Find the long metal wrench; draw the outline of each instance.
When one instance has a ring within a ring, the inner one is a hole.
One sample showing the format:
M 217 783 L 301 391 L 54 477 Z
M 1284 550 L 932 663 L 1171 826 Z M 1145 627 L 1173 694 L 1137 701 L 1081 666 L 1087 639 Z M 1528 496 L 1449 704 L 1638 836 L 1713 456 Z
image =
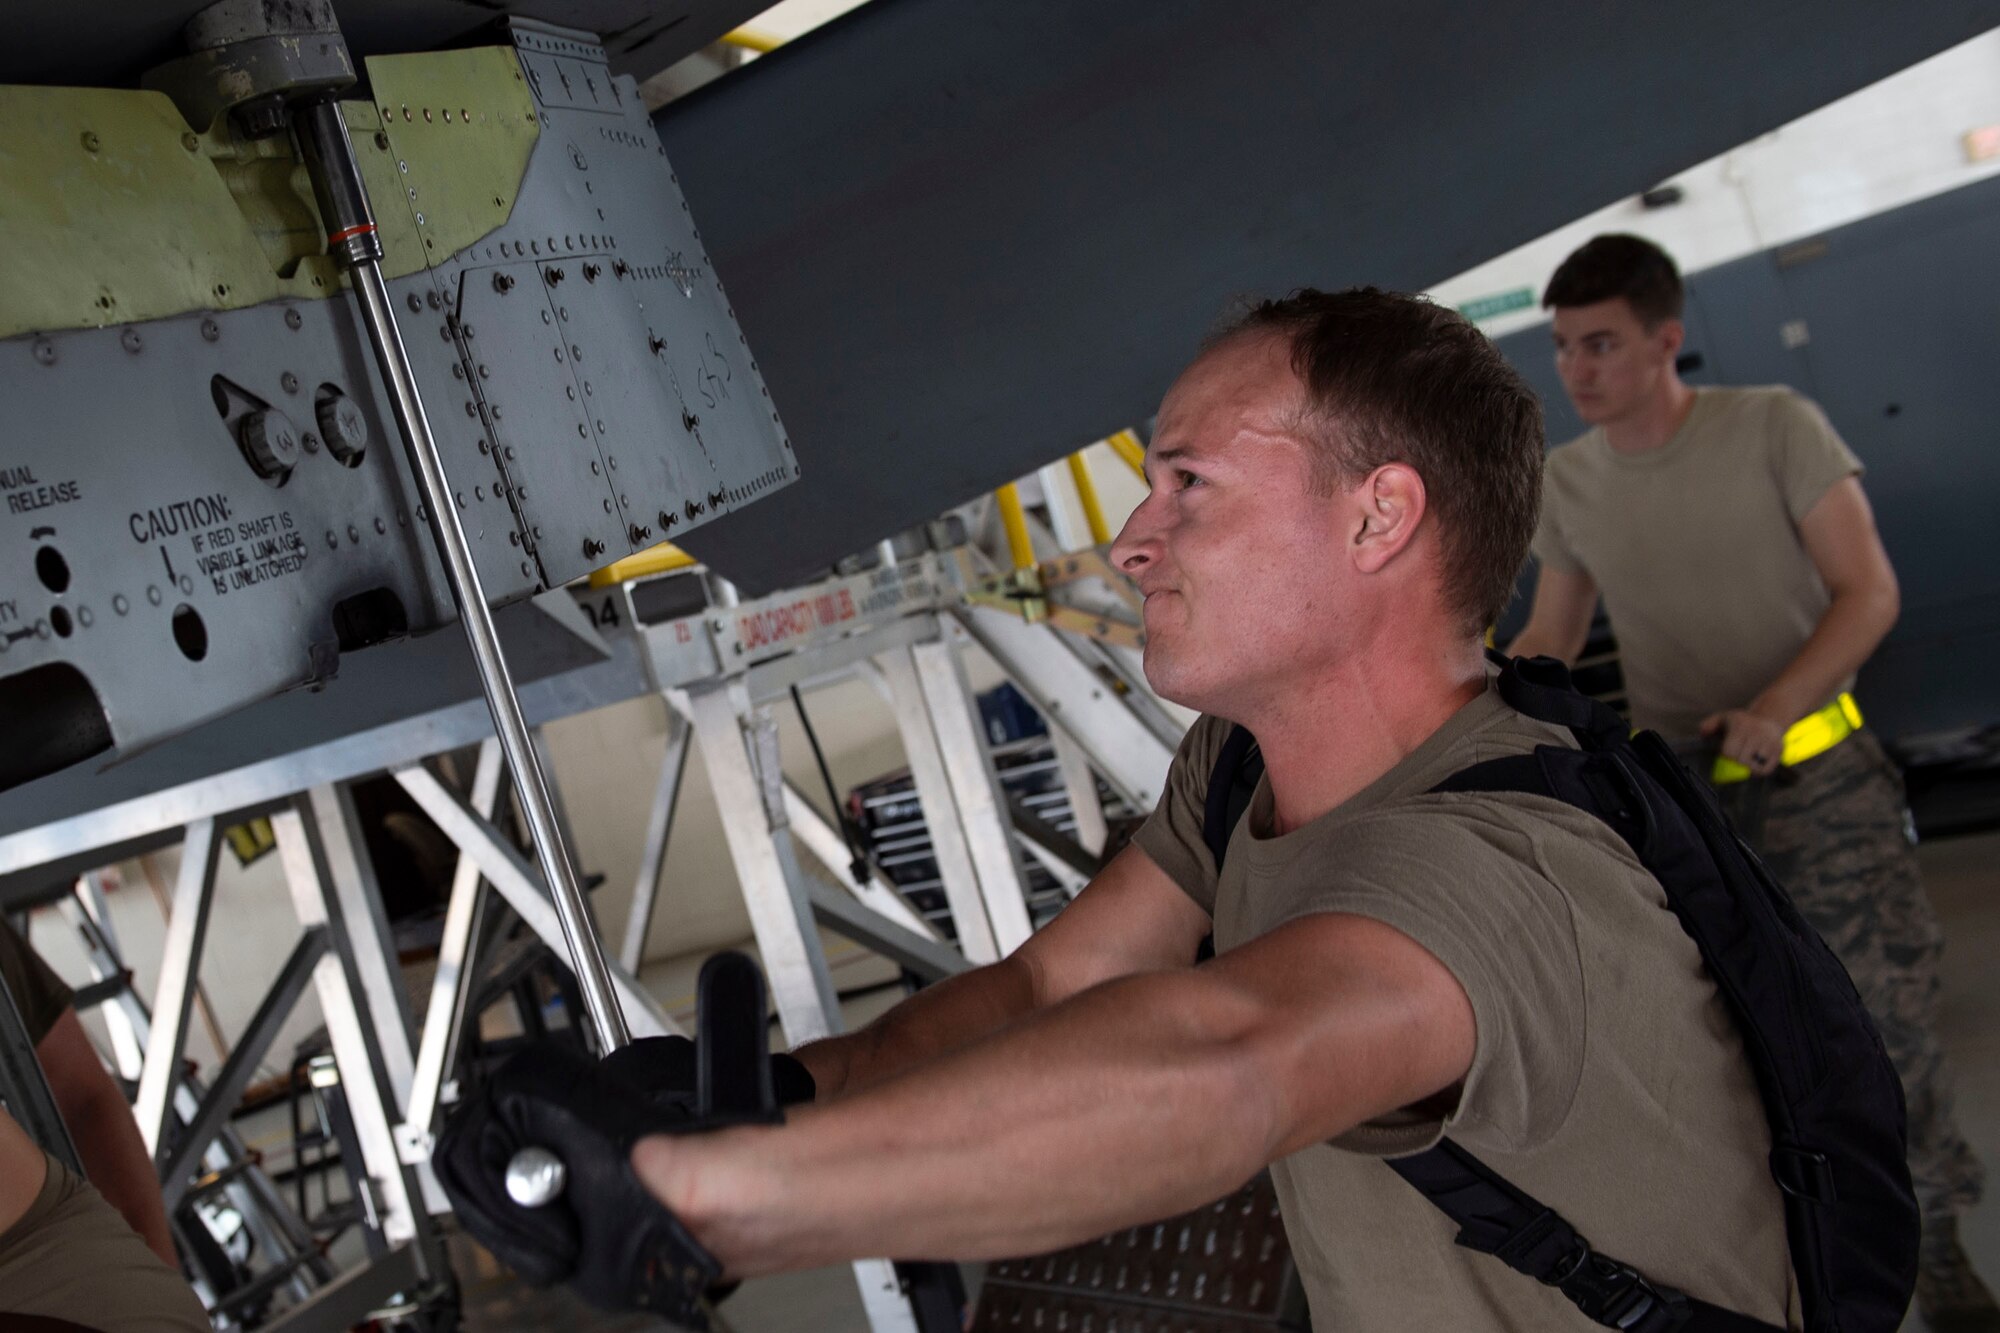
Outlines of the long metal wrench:
M 476 663 L 497 736 L 527 818 L 534 847 L 549 884 L 585 1004 L 602 1054 L 626 1045 L 631 1040 L 555 811 L 474 562 L 379 267 L 383 251 L 345 122 L 336 101 L 324 100 L 295 107 L 294 122 L 298 143 L 312 177 L 332 253 L 350 277 L 416 480 L 433 536 Z

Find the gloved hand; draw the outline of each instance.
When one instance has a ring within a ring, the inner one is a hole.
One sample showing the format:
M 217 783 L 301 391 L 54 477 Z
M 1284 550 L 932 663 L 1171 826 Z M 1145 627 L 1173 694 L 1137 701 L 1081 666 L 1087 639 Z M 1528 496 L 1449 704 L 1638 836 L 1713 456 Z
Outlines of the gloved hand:
M 681 1035 L 639 1038 L 603 1059 L 602 1070 L 642 1090 L 656 1108 L 691 1119 L 698 1114 L 698 1063 L 696 1043 Z M 817 1085 L 804 1065 L 789 1054 L 777 1053 L 769 1057 L 770 1077 L 777 1107 L 813 1102 Z
M 699 1045 L 682 1038 L 656 1038 L 629 1045 L 600 1062 L 570 1047 L 544 1043 L 518 1055 L 446 1122 L 434 1155 L 434 1168 L 467 1230 L 529 1281 L 544 1285 L 566 1280 L 588 1300 L 606 1309 L 645 1309 L 691 1329 L 707 1329 L 702 1297 L 713 1288 L 721 1266 L 638 1180 L 628 1156 L 638 1139 L 652 1133 L 690 1133 L 732 1125 L 780 1122 L 783 1116 L 774 1084 L 784 1085 L 787 1102 L 812 1098 L 811 1076 L 789 1056 L 773 1062 L 767 1050 L 767 1006 L 761 973 L 745 955 L 727 951 L 707 960 L 697 980 Z M 518 1151 L 544 1148 L 563 1161 L 567 1177 L 560 1195 L 538 1208 L 520 1205 L 507 1192 L 508 1168 Z
M 539 1286 L 567 1280 L 584 1298 L 605 1309 L 643 1309 L 691 1329 L 708 1328 L 700 1300 L 720 1274 L 720 1265 L 639 1181 L 628 1160 L 632 1145 L 645 1134 L 694 1130 L 692 1111 L 659 1106 L 646 1090 L 574 1048 L 547 1042 L 524 1051 L 505 1064 L 485 1087 L 446 1121 L 432 1163 L 466 1230 L 527 1280 Z M 546 1147 L 564 1161 L 567 1182 L 561 1196 L 537 1209 L 519 1205 L 506 1193 L 507 1166 L 517 1152 L 526 1147 Z

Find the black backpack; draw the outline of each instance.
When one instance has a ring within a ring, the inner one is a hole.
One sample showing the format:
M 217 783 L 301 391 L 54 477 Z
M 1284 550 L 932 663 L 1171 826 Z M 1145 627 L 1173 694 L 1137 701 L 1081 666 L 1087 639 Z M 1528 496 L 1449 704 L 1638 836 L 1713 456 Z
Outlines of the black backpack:
M 1914 1286 L 1919 1226 L 1907 1163 L 1903 1088 L 1846 971 L 1755 855 L 1733 832 L 1711 792 L 1654 732 L 1632 733 L 1612 709 L 1575 691 L 1562 664 L 1540 657 L 1504 661 L 1498 685 L 1504 702 L 1532 719 L 1569 728 L 1582 748 L 1550 746 L 1473 765 L 1432 788 L 1444 792 L 1524 792 L 1548 796 L 1587 811 L 1612 826 L 1660 883 L 1738 1026 L 1761 1093 L 1772 1135 L 1771 1171 L 1783 1195 L 1789 1245 L 1808 1333 L 1891 1333 L 1900 1325 Z M 1561 1290 L 1597 1323 L 1635 1333 L 1771 1333 L 1773 1326 L 1684 1295 L 1595 1250 L 1554 1212 L 1513 1186 L 1447 1139 L 1426 1152 L 1387 1163 L 1460 1226 L 1456 1241 Z M 1205 804 L 1204 837 L 1218 869 L 1263 768 L 1252 734 L 1238 725 L 1228 735 L 1212 771 Z

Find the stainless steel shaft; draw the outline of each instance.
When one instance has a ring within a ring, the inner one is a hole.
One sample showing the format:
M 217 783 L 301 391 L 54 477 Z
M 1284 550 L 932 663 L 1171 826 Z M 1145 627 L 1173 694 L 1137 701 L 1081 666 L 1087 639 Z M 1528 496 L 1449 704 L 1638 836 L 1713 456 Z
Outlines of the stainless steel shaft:
M 446 576 L 474 657 L 500 745 L 524 809 L 539 862 L 550 887 L 588 1015 L 604 1054 L 628 1044 L 630 1037 L 550 795 L 460 519 L 379 266 L 381 250 L 346 126 L 334 102 L 301 108 L 295 124 L 325 217 L 332 250 L 348 271 L 404 443 Z

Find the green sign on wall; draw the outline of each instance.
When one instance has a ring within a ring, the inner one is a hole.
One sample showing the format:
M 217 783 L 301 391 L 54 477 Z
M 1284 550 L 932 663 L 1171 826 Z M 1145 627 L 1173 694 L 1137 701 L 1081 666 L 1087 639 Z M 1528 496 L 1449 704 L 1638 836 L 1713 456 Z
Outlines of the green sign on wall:
M 1465 317 L 1476 322 L 1514 311 L 1533 308 L 1535 301 L 1533 289 L 1529 287 L 1522 287 L 1479 298 L 1461 304 L 1456 308 Z

